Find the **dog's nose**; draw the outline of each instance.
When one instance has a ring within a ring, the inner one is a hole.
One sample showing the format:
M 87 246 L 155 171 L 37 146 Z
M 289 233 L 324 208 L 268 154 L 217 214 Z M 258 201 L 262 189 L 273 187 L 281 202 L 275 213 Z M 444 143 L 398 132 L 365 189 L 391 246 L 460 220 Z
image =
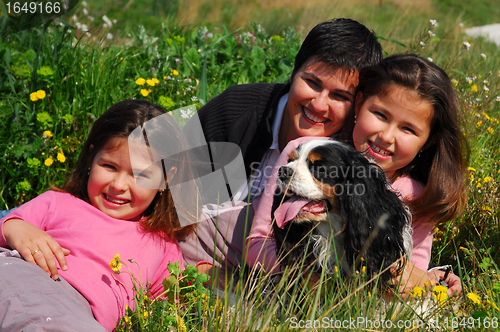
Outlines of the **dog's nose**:
M 292 177 L 293 173 L 293 169 L 287 166 L 283 166 L 279 168 L 279 172 L 278 174 L 279 178 L 282 182 L 286 182 L 287 181 Z

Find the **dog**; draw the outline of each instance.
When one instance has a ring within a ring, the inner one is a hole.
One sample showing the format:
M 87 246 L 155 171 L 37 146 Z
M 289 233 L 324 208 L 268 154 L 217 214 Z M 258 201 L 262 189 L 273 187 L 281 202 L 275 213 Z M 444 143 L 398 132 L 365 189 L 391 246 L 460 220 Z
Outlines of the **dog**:
M 384 284 L 395 276 L 389 267 L 403 258 L 412 248 L 411 215 L 398 196 L 391 188 L 382 169 L 365 158 L 363 154 L 351 147 L 338 141 L 314 139 L 303 143 L 289 154 L 287 164 L 279 168 L 276 192 L 273 203 L 273 225 L 272 236 L 276 244 L 276 253 L 283 267 L 303 262 L 312 265 L 315 272 L 324 270 L 327 276 L 339 272 L 344 276 L 349 275 L 361 263 L 365 264 L 368 274 L 379 273 L 385 270 L 380 276 Z

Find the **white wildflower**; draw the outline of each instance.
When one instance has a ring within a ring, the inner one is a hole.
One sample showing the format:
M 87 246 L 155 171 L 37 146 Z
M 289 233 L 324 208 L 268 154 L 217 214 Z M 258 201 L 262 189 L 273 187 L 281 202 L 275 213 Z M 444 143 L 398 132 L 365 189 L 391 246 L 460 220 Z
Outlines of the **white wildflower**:
M 181 109 L 181 117 L 184 118 L 190 118 L 192 113 L 191 112 L 189 109 Z
M 464 24 L 463 23 L 459 23 L 459 27 L 462 28 L 464 27 Z
M 489 88 L 486 86 L 483 87 L 483 91 L 486 95 L 489 91 Z
M 468 84 L 471 84 L 473 81 L 474 80 L 470 77 L 466 77 L 465 79 Z
M 213 33 L 207 33 L 206 36 L 208 39 L 213 38 Z
M 111 33 L 107 33 L 106 37 L 108 40 L 112 40 L 113 39 L 113 35 Z
M 437 27 L 437 25 L 438 25 L 436 20 L 431 19 L 429 22 L 429 25 L 432 27 Z
M 85 7 L 83 10 L 83 13 L 86 17 L 88 15 L 88 11 Z
M 500 102 L 500 96 L 497 96 L 495 100 L 497 101 L 495 102 Z
M 465 50 L 469 50 L 471 46 L 471 45 L 470 43 L 465 41 L 466 42 L 463 42 L 462 46 Z
M 431 62 L 433 62 L 433 59 L 431 57 L 427 57 L 427 60 Z
M 420 43 L 420 47 L 424 48 L 425 47 L 425 43 L 422 41 L 420 41 L 419 45 Z
M 435 32 L 434 34 L 433 32 L 429 30 L 427 34 L 428 34 L 429 37 L 434 37 L 435 36 Z
M 87 7 L 88 5 L 86 1 L 83 1 L 82 4 L 83 7 Z
M 480 55 L 483 60 L 486 60 L 487 57 L 486 54 L 482 53 Z
M 112 21 L 105 15 L 104 14 L 102 18 L 105 23 L 105 26 L 110 27 L 114 26 L 113 25 Z

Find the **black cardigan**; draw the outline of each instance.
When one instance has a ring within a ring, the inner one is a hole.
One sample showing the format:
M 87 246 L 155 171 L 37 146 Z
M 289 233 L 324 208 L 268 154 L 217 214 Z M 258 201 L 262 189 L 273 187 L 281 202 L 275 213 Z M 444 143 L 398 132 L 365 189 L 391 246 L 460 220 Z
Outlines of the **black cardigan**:
M 250 165 L 254 162 L 260 162 L 264 154 L 272 144 L 272 127 L 280 98 L 289 91 L 290 84 L 255 83 L 231 86 L 197 111 L 199 117 L 206 142 L 229 142 L 237 144 L 240 148 L 244 161 L 247 178 L 250 174 Z M 183 128 L 186 138 L 192 147 L 197 142 L 201 142 L 201 133 L 196 130 L 195 121 L 189 120 Z

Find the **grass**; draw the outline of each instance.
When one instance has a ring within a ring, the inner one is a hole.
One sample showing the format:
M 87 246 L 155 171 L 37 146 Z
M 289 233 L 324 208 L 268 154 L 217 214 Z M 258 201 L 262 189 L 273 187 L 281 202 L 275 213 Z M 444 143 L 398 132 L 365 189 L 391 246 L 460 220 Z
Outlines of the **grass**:
M 342 16 L 355 18 L 376 31 L 387 54 L 410 51 L 431 59 L 446 70 L 456 86 L 462 105 L 462 127 L 470 148 L 468 202 L 459 218 L 437 227 L 431 262 L 451 265 L 463 281 L 464 295 L 444 302 L 416 299 L 407 306 L 404 301 L 384 299 L 379 288 L 370 286 L 360 270 L 349 282 L 334 278 L 327 281 L 315 292 L 285 278 L 273 283 L 257 273 L 251 284 L 246 278 L 231 285 L 237 295 L 233 302 L 216 296 L 218 292 L 184 291 L 179 303 L 147 299 L 138 291 L 138 310 L 128 313 L 132 329 L 215 330 L 289 330 L 300 320 L 312 323 L 322 319 L 342 321 L 363 317 L 376 321 L 420 321 L 426 324 L 414 330 L 452 330 L 453 326 L 466 330 L 477 330 L 478 324 L 500 319 L 499 241 L 500 124 L 500 50 L 497 46 L 482 39 L 472 40 L 463 33 L 466 27 L 494 22 L 499 10 L 493 0 L 480 2 L 436 0 L 420 6 L 414 1 L 357 1 L 349 2 L 314 0 L 303 4 L 289 1 L 243 1 L 237 5 L 232 1 L 171 1 L 150 0 L 141 2 L 128 1 L 120 3 L 88 1 L 85 14 L 83 3 L 62 18 L 68 25 L 58 23 L 17 33 L 2 34 L 0 45 L 0 209 L 12 208 L 49 189 L 50 185 L 60 186 L 73 165 L 93 120 L 112 104 L 127 98 L 139 98 L 162 104 L 182 124 L 196 109 L 230 85 L 251 82 L 282 82 L 288 79 L 295 54 L 306 31 L 321 20 Z M 172 280 L 171 294 L 181 294 L 183 285 Z M 116 22 L 104 28 L 102 18 L 104 14 Z M 439 319 L 442 324 L 437 328 L 432 327 L 432 319 Z M 428 19 L 437 19 L 438 27 L 430 27 Z M 282 298 L 285 288 L 291 293 L 291 298 Z M 465 50 L 463 42 L 471 43 L 470 50 Z M 192 270 L 187 278 L 198 278 Z M 195 105 L 181 112 L 175 109 Z M 285 299 L 292 305 L 283 306 Z

